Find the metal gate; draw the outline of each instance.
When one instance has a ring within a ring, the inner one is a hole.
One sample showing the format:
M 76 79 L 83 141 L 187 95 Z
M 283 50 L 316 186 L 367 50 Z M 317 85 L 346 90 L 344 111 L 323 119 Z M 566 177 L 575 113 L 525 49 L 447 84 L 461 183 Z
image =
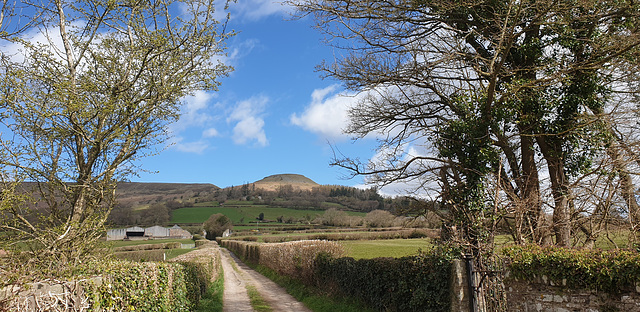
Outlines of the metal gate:
M 506 297 L 506 293 L 503 281 L 505 273 L 503 260 L 495 257 L 481 261 L 475 261 L 471 255 L 465 255 L 464 259 L 466 266 L 468 279 L 470 312 L 507 312 Z

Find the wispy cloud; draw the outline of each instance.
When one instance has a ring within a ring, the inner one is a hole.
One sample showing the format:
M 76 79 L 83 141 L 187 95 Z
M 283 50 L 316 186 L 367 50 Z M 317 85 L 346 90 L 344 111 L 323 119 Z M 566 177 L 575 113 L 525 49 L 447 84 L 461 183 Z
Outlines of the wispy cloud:
M 181 152 L 187 153 L 198 154 L 203 154 L 210 146 L 209 142 L 205 140 L 201 140 L 189 142 L 184 142 L 184 138 L 181 136 L 173 136 L 170 140 L 170 144 L 171 148 Z
M 233 139 L 236 144 L 246 144 L 254 141 L 256 145 L 264 147 L 268 145 L 268 141 L 264 129 L 265 122 L 262 116 L 266 106 L 269 101 L 269 98 L 265 96 L 255 96 L 246 100 L 239 102 L 233 110 L 227 120 L 230 123 L 235 123 L 233 130 Z
M 244 20 L 254 21 L 272 15 L 286 14 L 292 11 L 291 7 L 283 4 L 282 1 L 266 0 L 242 0 L 230 5 L 231 12 L 237 18 Z
M 343 129 L 347 126 L 349 121 L 348 114 L 348 110 L 358 101 L 359 97 L 355 96 L 344 95 L 336 92 L 339 86 L 333 85 L 325 88 L 314 90 L 311 96 L 311 102 L 300 115 L 295 113 L 290 116 L 291 123 L 308 131 L 315 133 L 323 138 L 335 140 L 349 138 L 343 133 Z

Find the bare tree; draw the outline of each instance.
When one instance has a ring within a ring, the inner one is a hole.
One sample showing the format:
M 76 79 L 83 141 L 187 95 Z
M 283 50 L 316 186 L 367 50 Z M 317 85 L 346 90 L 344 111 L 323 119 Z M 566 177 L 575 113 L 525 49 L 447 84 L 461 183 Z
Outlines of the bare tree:
M 448 214 L 447 226 L 456 229 L 471 250 L 479 250 L 491 242 L 492 231 L 501 217 L 510 220 L 516 241 L 550 242 L 553 233 L 556 245 L 572 246 L 572 235 L 579 226 L 575 191 L 581 182 L 602 177 L 597 163 L 616 155 L 610 148 L 613 126 L 623 121 L 619 117 L 636 105 L 630 94 L 637 94 L 639 88 L 627 82 L 629 75 L 637 71 L 640 36 L 637 21 L 640 11 L 633 3 L 583 0 L 568 2 L 538 0 L 522 1 L 367 1 L 361 0 L 331 1 L 291 0 L 301 14 L 313 14 L 317 27 L 327 35 L 328 43 L 345 52 L 332 63 L 322 63 L 321 68 L 327 76 L 341 80 L 347 88 L 361 93 L 361 100 L 350 111 L 350 126 L 344 131 L 357 139 L 373 134 L 380 137 L 377 156 L 365 163 L 339 154 L 333 163 L 367 177 L 371 183 L 383 185 L 400 181 L 412 182 L 418 192 L 432 192 Z M 635 128 L 616 136 L 626 144 L 635 139 Z M 625 197 L 634 207 L 636 189 L 628 184 Z M 581 211 L 600 216 L 597 205 L 589 205 Z M 624 166 L 615 172 L 635 174 Z M 547 206 L 552 213 L 551 224 L 547 224 Z M 632 182 L 621 175 L 613 180 Z
M 1 121 L 10 131 L 3 136 L 2 147 L 7 156 L 0 160 L 4 168 L 14 168 L 28 181 L 37 182 L 37 189 L 32 191 L 38 200 L 46 203 L 46 208 L 29 212 L 39 215 L 38 222 L 32 222 L 20 207 L 11 206 L 2 211 L 13 218 L 2 226 L 32 248 L 32 261 L 40 260 L 50 266 L 80 261 L 91 252 L 114 201 L 115 181 L 136 172 L 136 160 L 150 153 L 167 138 L 166 125 L 178 119 L 183 97 L 199 90 L 217 90 L 218 78 L 227 74 L 231 69 L 220 62 L 225 52 L 224 41 L 231 35 L 214 16 L 214 1 L 107 1 L 95 0 L 76 3 L 58 0 L 39 2 L 23 1 L 22 5 L 39 17 L 29 24 L 23 35 L 9 38 L 2 52 L 5 60 L 0 71 L 0 109 Z

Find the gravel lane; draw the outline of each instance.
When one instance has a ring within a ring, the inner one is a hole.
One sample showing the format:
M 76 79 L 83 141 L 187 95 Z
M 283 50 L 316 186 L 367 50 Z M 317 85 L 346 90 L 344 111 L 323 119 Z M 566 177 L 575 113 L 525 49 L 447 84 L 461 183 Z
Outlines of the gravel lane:
M 221 260 L 224 273 L 224 278 L 223 311 L 228 312 L 236 312 L 253 311 L 246 290 L 246 285 L 253 285 L 274 312 L 312 312 L 306 307 L 290 295 L 281 287 L 270 280 L 244 264 L 234 255 L 224 248 L 220 248 Z M 237 270 L 233 267 L 232 263 L 234 263 Z

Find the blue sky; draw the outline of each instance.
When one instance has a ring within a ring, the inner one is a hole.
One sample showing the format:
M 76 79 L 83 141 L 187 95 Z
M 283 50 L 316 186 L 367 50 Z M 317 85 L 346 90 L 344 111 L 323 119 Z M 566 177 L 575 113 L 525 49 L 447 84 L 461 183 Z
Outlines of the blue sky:
M 288 173 L 302 174 L 321 184 L 362 185 L 362 178 L 343 179 L 348 172 L 328 165 L 333 155 L 330 142 L 346 155 L 367 159 L 375 155 L 375 140 L 367 139 L 354 142 L 340 133 L 346 122 L 346 109 L 355 100 L 351 97 L 340 97 L 344 91 L 338 81 L 321 78 L 315 67 L 323 60 L 331 61 L 333 57 L 341 52 L 324 45 L 321 34 L 311 27 L 313 22 L 310 18 L 292 19 L 290 15 L 291 9 L 270 0 L 243 0 L 231 5 L 231 27 L 239 33 L 228 42 L 227 63 L 236 69 L 230 76 L 221 80 L 222 84 L 218 92 L 197 94 L 185 99 L 181 121 L 170 126 L 173 136 L 169 146 L 159 154 L 142 159 L 142 169 L 157 173 L 141 173 L 130 180 L 137 182 L 211 183 L 223 187 L 253 182 L 273 174 Z

